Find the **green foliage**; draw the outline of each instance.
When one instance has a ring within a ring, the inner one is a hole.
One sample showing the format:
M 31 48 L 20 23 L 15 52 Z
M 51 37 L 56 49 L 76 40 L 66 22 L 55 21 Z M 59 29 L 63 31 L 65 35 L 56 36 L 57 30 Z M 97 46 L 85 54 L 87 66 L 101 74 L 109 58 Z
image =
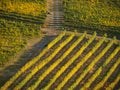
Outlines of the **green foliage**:
M 96 31 L 100 32 L 100 33 L 109 31 L 113 34 L 115 34 L 111 32 L 113 32 L 120 33 L 120 10 L 119 6 L 114 3 L 117 1 L 113 2 L 112 0 L 64 0 L 64 4 L 65 20 L 65 27 L 71 28 L 70 27 L 76 28 L 85 29 L 92 31 Z
M 105 36 L 102 40 L 98 40 L 100 41 L 93 47 L 95 48 L 91 48 L 93 49 L 87 54 L 86 54 L 85 58 L 84 56 L 83 58 L 78 64 L 71 72 L 74 72 L 74 74 L 76 70 L 80 68 L 75 68 L 77 67 L 81 67 L 91 56 L 95 53 L 98 48 L 100 48 L 100 47 L 104 42 L 106 38 Z M 81 76 L 75 81 L 76 82 L 72 85 L 71 86 L 69 89 L 70 90 L 74 89 L 82 79 Z M 83 75 L 85 75 L 84 73 Z M 68 73 L 68 75 L 69 75 L 69 74 Z
M 56 80 L 60 78 L 62 75 L 62 80 L 61 82 L 57 84 L 56 90 L 61 90 L 68 82 L 74 75 L 77 75 L 77 73 L 80 69 L 81 73 L 81 74 L 77 76 L 74 77 L 77 78 L 73 80 L 73 83 L 71 83 L 71 86 L 68 86 L 68 90 L 72 90 L 76 88 L 79 83 L 83 81 L 83 85 L 84 84 L 81 88 L 82 90 L 90 88 L 91 84 L 93 84 L 95 80 L 97 80 L 100 76 L 101 80 L 93 89 L 97 90 L 102 87 L 104 87 L 105 83 L 107 82 L 108 78 L 110 78 L 113 73 L 117 68 L 120 63 L 119 55 L 116 54 L 118 54 L 120 50 L 120 46 L 116 45 L 116 48 L 114 48 L 114 45 L 116 40 L 115 36 L 113 39 L 109 40 L 108 39 L 108 43 L 104 42 L 106 41 L 106 35 L 102 38 L 100 38 L 98 42 L 93 45 L 91 50 L 90 50 L 85 54 L 84 52 L 93 44 L 96 37 L 96 31 L 92 36 L 86 37 L 87 36 L 88 36 L 85 31 L 83 35 L 76 33 L 78 32 L 70 33 L 63 32 L 54 39 L 40 52 L 38 56 L 35 57 L 26 64 L 13 76 L 0 88 L 1 90 L 5 90 L 12 87 L 13 89 L 14 90 L 24 89 L 24 87 L 28 90 L 33 90 L 38 89 L 38 88 L 40 84 L 40 88 L 39 89 L 45 90 L 49 90 L 54 83 L 56 83 Z M 120 78 L 115 77 L 115 81 L 114 81 L 108 86 L 105 87 L 110 88 L 114 88 L 114 87 L 118 82 Z M 43 80 L 49 75 L 51 75 L 49 82 L 44 85 L 46 86 L 41 87 Z M 58 54 L 59 54 L 61 50 L 65 49 L 68 44 L 70 44 L 65 51 L 61 54 L 59 58 L 55 59 L 54 63 L 53 60 Z M 49 64 L 51 65 L 45 69 L 39 76 L 36 76 L 36 75 L 40 70 L 44 69 L 44 67 L 48 65 Z M 101 73 L 103 73 L 106 68 L 108 68 L 108 72 L 105 72 L 106 76 L 105 74 L 101 79 Z M 76 51 L 72 57 L 67 59 L 69 60 L 67 61 L 66 62 L 67 57 L 75 51 L 74 50 Z M 49 52 L 50 51 L 51 51 L 50 55 L 43 59 L 41 58 Z M 101 58 L 106 56 L 106 53 L 108 53 L 107 57 L 105 58 L 103 58 L 103 63 L 100 63 L 98 62 L 101 62 Z M 82 43 L 83 43 L 79 49 L 77 51 L 77 46 Z M 59 64 L 64 62 L 64 63 L 60 68 L 59 66 Z M 16 83 L 14 83 L 15 80 L 19 80 L 20 78 L 20 81 Z M 86 78 L 88 74 L 89 75 L 91 76 L 86 79 L 87 80 L 83 79 Z M 53 73 L 56 69 L 55 74 L 52 75 L 51 74 L 52 71 Z M 64 40 L 63 40 L 66 34 L 67 36 L 68 37 Z M 71 43 L 71 40 L 74 40 L 74 38 L 76 39 L 75 41 Z M 115 49 L 111 52 L 108 50 L 111 50 L 113 48 Z M 66 73 L 66 74 L 63 78 L 62 74 L 63 74 Z M 66 71 L 69 69 L 70 70 L 67 74 Z M 29 81 L 33 81 L 32 80 L 34 81 L 30 84 Z M 59 67 L 58 69 L 59 70 L 56 70 L 57 66 Z M 84 41 L 84 39 L 87 39 L 87 41 Z M 57 45 L 57 47 L 53 48 L 53 47 Z M 91 58 L 91 60 L 89 63 L 89 59 Z M 117 58 L 115 60 L 111 60 L 115 58 Z M 62 40 L 64 41 L 60 42 L 58 42 Z M 95 56 L 93 55 L 96 53 L 97 53 Z M 82 66 L 86 65 L 83 68 Z M 24 75 L 24 78 L 21 77 Z M 111 61 L 115 61 L 114 63 Z M 99 52 L 99 53 L 96 52 L 100 51 Z M 99 63 L 99 65 L 97 65 L 98 63 Z M 82 72 L 81 69 L 81 67 L 82 68 Z M 30 72 L 27 71 L 31 70 L 30 71 Z M 76 38 L 77 35 L 77 40 Z M 103 47 L 102 49 L 100 48 Z M 52 49 L 53 51 L 50 50 Z M 79 57 L 82 56 L 81 58 Z M 83 55 L 84 53 L 84 57 Z
M 44 14 L 45 16 L 46 10 L 46 1 L 44 0 L 4 0 L 0 1 L 0 10 L 6 11 L 9 12 L 16 12 L 22 14 L 28 15 L 29 13 L 29 15 L 38 16 Z
M 62 75 L 63 72 L 76 60 L 84 51 L 90 44 L 91 42 L 92 44 L 92 42 L 95 38 L 96 37 L 96 33 L 94 33 L 93 37 L 88 40 L 89 41 L 85 43 L 78 51 L 79 52 L 76 52 L 72 58 L 71 57 L 67 63 L 66 61 L 66 64 L 59 69 L 61 70 L 57 71 L 57 72 L 52 78 L 50 81 L 50 82 L 44 89 L 44 90 L 49 89 L 51 85 L 55 82 L 60 75 Z M 60 85 L 55 89 L 57 90 L 61 90 L 62 85 L 66 82 L 62 82 L 64 83 L 60 83 Z M 85 33 L 84 32 L 84 34 L 85 34 Z M 72 76 L 72 73 L 71 74 Z
M 41 31 L 40 30 L 44 22 L 46 15 L 46 1 L 44 0 L 0 0 L 0 66 L 4 65 L 7 62 L 11 60 L 11 57 L 16 56 L 14 55 L 20 51 L 20 50 L 24 48 L 27 43 L 28 40 L 37 36 L 39 36 L 41 35 Z
M 3 87 L 1 87 L 1 89 L 6 90 L 17 78 L 29 68 L 39 60 L 46 52 L 60 40 L 65 34 L 65 33 L 61 34 L 57 37 L 57 38 L 50 42 L 46 48 L 41 52 L 40 53 L 37 57 L 34 58 L 22 67 L 11 79 L 7 81 Z M 38 69 L 38 67 L 37 67 L 33 70 L 37 71 Z M 32 75 L 34 73 L 33 71 Z M 29 79 L 28 76 L 27 79 Z M 50 47 L 49 45 L 50 43 Z M 18 86 L 17 88 L 19 88 Z M 43 64 L 43 63 L 42 62 L 42 64 Z M 30 78 L 30 75 L 29 76 Z M 24 81 L 24 83 L 25 83 L 25 82 Z
M 98 90 L 102 87 L 100 86 L 103 86 L 108 79 L 116 69 L 120 64 L 120 59 L 119 57 L 118 62 L 117 60 L 109 70 L 105 77 L 97 84 L 93 90 Z
M 3 65 L 11 59 L 9 58 L 13 56 L 23 48 L 24 48 L 28 40 L 29 39 L 37 36 L 41 34 L 41 32 L 39 26 L 34 24 L 31 25 L 26 23 L 13 21 L 8 21 L 4 19 L 0 19 L 1 20 L 0 25 L 0 66 Z
M 21 81 L 14 89 L 15 90 L 21 89 L 24 84 L 27 83 L 28 81 L 34 75 L 43 67 L 54 58 L 55 55 L 69 42 L 67 39 L 66 41 L 60 44 L 63 44 L 63 46 L 60 46 L 56 48 L 56 50 L 49 57 L 41 62 L 39 64 L 35 66 L 35 68 L 32 69 L 31 71 L 32 73 L 30 73 L 25 78 L 24 80 Z M 35 85 L 33 86 L 33 90 L 34 90 L 34 88 L 36 88 L 37 84 L 39 84 L 39 81 L 35 83 Z M 62 38 L 60 37 L 56 39 L 57 41 Z M 60 36 L 63 36 L 64 34 L 61 34 Z M 48 45 L 48 49 L 50 46 Z M 72 37 L 70 37 L 72 39 Z M 52 43 L 54 43 L 53 41 Z M 39 59 L 37 59 L 38 61 Z M 71 35 L 72 36 L 72 35 Z M 57 39 L 58 39 L 58 40 Z M 50 43 L 51 44 L 51 43 Z
M 57 47 L 59 48 L 56 48 L 54 52 L 46 59 L 43 61 L 43 64 L 41 63 L 43 65 L 47 64 L 49 62 L 51 62 L 49 61 L 53 59 L 51 58 L 55 58 L 53 57 L 57 55 L 57 52 L 58 54 L 60 50 L 74 38 L 75 34 L 73 32 L 72 35 L 71 35 L 63 42 Z M 63 59 L 59 59 L 59 61 L 54 63 L 54 65 L 53 65 L 39 77 L 37 81 L 26 90 L 32 90 L 30 89 L 35 90 L 41 82 L 50 72 L 51 71 L 60 63 L 60 61 L 64 60 Z M 41 66 L 40 63 L 39 65 Z M 38 65 L 38 67 L 39 67 L 39 66 Z M 34 69 L 33 68 L 33 70 L 34 70 Z M 46 90 L 47 90 L 47 89 L 46 88 Z

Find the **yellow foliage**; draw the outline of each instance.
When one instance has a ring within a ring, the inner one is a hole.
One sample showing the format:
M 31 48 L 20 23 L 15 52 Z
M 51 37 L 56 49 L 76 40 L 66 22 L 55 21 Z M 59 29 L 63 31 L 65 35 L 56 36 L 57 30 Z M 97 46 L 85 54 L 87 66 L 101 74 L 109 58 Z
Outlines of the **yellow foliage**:
M 6 11 L 13 12 L 17 12 L 23 14 L 30 14 L 36 16 L 40 15 L 42 13 L 40 12 L 45 12 L 46 10 L 45 5 L 43 4 L 32 2 L 21 2 L 17 1 L 19 2 L 11 3 L 12 2 L 6 3 L 6 6 L 0 8 Z

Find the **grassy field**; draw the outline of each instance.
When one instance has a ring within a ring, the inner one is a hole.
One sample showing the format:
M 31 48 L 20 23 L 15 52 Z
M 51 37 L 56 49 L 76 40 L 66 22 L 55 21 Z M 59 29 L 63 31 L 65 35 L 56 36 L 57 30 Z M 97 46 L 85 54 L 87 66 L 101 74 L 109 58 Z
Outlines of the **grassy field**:
M 103 35 L 103 33 L 107 33 L 109 37 L 114 36 L 116 35 L 120 40 L 120 35 L 119 37 L 120 31 L 120 0 L 112 1 L 114 0 L 104 0 L 106 1 L 102 0 L 64 0 L 63 5 L 64 3 L 64 10 L 65 16 L 64 14 L 65 20 L 65 27 L 70 29 L 73 30 L 73 28 L 79 29 L 77 30 L 80 32 L 84 32 L 85 30 L 89 33 L 94 33 L 92 32 L 97 31 L 99 35 Z
M 40 30 L 44 23 L 46 15 L 46 1 L 44 0 L 34 0 L 36 1 L 30 0 L 32 1 L 24 0 L 0 0 L 0 66 L 4 65 L 7 62 L 12 60 L 11 58 L 17 54 L 20 51 L 24 48 L 27 43 L 29 39 L 37 37 L 42 37 L 41 32 L 41 30 Z

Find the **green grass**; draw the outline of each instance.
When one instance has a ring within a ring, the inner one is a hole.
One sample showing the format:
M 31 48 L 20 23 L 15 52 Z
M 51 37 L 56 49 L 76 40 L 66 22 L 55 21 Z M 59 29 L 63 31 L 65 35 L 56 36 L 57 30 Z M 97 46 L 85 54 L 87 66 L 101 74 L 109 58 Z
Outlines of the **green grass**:
M 91 32 L 94 33 L 91 31 L 97 31 L 99 34 L 108 33 L 108 35 L 109 37 L 112 33 L 112 36 L 117 35 L 115 36 L 119 36 L 120 32 L 120 6 L 119 2 L 120 2 L 119 0 L 115 1 L 115 2 L 111 0 L 104 0 L 106 1 L 102 0 L 64 0 L 64 4 L 65 20 L 65 27 L 69 28 L 69 27 L 73 28 L 77 28 L 77 29 L 81 30 L 81 32 L 87 29 L 87 31 L 91 33 Z
M 24 0 L 0 0 L 0 66 L 2 66 L 8 62 L 12 62 L 13 59 L 12 58 L 22 50 L 30 39 L 38 37 L 42 38 L 41 28 L 43 25 L 45 20 L 46 14 L 46 4 L 45 0 L 34 0 L 36 1 L 30 0 L 32 1 Z

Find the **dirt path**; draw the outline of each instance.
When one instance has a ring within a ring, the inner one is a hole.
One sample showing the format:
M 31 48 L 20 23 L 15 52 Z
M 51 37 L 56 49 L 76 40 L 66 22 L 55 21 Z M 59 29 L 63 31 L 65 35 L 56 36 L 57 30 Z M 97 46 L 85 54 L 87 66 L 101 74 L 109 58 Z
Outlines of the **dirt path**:
M 48 5 L 47 3 L 48 8 L 47 12 L 47 16 L 45 24 L 45 28 L 51 30 L 58 30 L 63 29 L 62 25 L 64 21 L 62 7 L 62 1 L 60 0 L 47 0 Z
M 0 70 L 0 86 L 2 85 L 12 76 L 26 63 L 34 57 L 38 55 L 44 47 L 46 45 L 53 39 L 54 39 L 55 36 L 64 31 L 63 30 L 62 26 L 64 22 L 64 20 L 62 8 L 62 1 L 60 0 L 47 0 L 48 6 L 47 4 L 48 10 L 47 18 L 46 19 L 44 28 L 42 28 L 43 35 L 44 34 L 48 35 L 41 40 L 41 38 L 35 39 L 29 42 L 26 46 L 27 47 L 26 50 L 22 51 L 19 56 L 16 61 L 12 62 L 13 63 L 5 68 L 3 69 L 5 70 Z M 96 40 L 97 39 L 101 39 L 102 37 L 97 36 Z M 92 35 L 87 34 L 87 37 L 92 37 Z M 67 34 L 73 33 L 69 31 L 68 30 Z M 116 43 L 120 43 L 120 41 L 116 40 Z M 82 33 L 78 33 L 78 35 L 84 34 Z M 109 37 L 108 40 L 111 40 Z
M 43 29 L 42 27 L 42 32 L 45 34 L 50 35 L 48 36 L 53 35 L 58 35 L 60 32 L 61 34 L 64 29 L 63 25 L 64 23 L 64 14 L 62 6 L 63 8 L 62 4 L 63 6 L 62 1 L 63 0 L 47 0 L 47 5 L 48 11 L 47 9 L 48 12 L 44 27 Z M 100 39 L 104 37 L 101 36 L 96 36 L 96 39 Z M 117 44 L 120 43 L 120 40 L 115 40 L 116 45 Z M 92 35 L 91 34 L 87 34 L 87 37 L 92 37 Z M 73 33 L 71 31 L 67 31 L 68 34 Z M 108 41 L 113 39 L 111 38 L 106 38 Z M 82 33 L 78 33 L 78 35 L 84 34 Z
M 19 69 L 34 57 L 35 57 L 42 51 L 45 46 L 46 45 L 56 37 L 57 36 L 52 35 L 54 36 L 47 36 L 43 38 L 37 37 L 39 38 L 35 38 L 31 40 L 30 40 L 24 49 L 25 50 L 20 50 L 22 51 L 18 52 L 16 56 L 14 56 L 12 62 L 7 63 L 4 67 L 5 68 L 0 68 L 0 86 L 2 86 L 8 79 L 9 81 L 9 78 L 15 74 Z
M 0 68 L 0 86 L 2 85 L 12 76 L 26 63 L 34 57 L 38 55 L 47 43 L 48 44 L 52 39 L 54 39 L 55 36 L 62 32 L 56 31 L 57 30 L 61 29 L 63 20 L 63 13 L 61 9 L 61 4 L 63 3 L 60 3 L 60 0 L 47 0 L 47 4 L 48 12 L 47 17 L 45 23 L 45 27 L 43 28 L 42 29 L 43 34 L 46 35 L 48 35 L 43 38 L 44 39 L 39 38 L 39 37 L 29 41 L 27 45 L 26 44 L 26 48 L 18 53 L 17 56 L 16 56 L 12 58 L 16 60 L 14 60 L 10 63 L 9 63 L 5 66 L 3 67 L 5 68 Z

